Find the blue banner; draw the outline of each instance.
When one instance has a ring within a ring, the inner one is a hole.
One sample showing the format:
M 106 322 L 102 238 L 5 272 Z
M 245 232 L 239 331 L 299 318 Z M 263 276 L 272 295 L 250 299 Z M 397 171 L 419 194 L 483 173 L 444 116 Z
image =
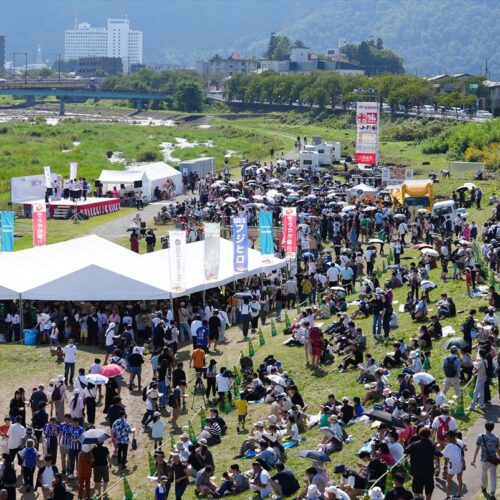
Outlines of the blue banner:
M 4 252 L 10 252 L 14 251 L 14 231 L 15 213 L 11 211 L 7 212 L 1 211 L 1 250 Z
M 273 216 L 272 212 L 266 211 L 259 211 L 259 234 L 260 250 L 262 255 L 274 255 L 273 225 Z
M 234 272 L 244 272 L 248 271 L 248 230 L 246 217 L 233 217 L 232 225 L 233 241 L 233 264 Z

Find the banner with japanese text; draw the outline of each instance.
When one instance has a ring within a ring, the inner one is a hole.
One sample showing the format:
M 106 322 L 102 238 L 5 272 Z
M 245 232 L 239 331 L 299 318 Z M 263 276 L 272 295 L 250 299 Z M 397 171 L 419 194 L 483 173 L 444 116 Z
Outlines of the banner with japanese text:
M 10 252 L 14 251 L 14 235 L 15 213 L 11 211 L 1 212 L 1 248 L 2 252 Z
M 45 188 L 49 189 L 52 188 L 52 182 L 51 167 L 49 166 L 45 166 L 44 169 L 45 184 Z
M 70 180 L 74 180 L 77 179 L 77 172 L 78 164 L 74 162 L 71 162 L 70 165 Z
M 169 231 L 169 262 L 171 281 L 171 289 L 175 292 L 181 292 L 185 290 L 185 262 L 186 232 L 182 231 Z
M 248 229 L 246 217 L 233 217 L 232 224 L 233 246 L 233 268 L 235 272 L 244 272 L 248 271 Z
M 283 237 L 282 244 L 282 248 L 285 252 L 285 257 L 288 259 L 292 259 L 296 257 L 297 251 L 297 211 L 295 207 L 284 207 L 282 214 Z
M 204 249 L 204 262 L 205 280 L 217 280 L 219 272 L 220 250 L 220 223 L 204 223 L 205 248 Z
M 259 243 L 260 251 L 262 255 L 262 262 L 267 263 L 274 254 L 273 226 L 273 216 L 272 212 L 266 211 L 259 211 Z
M 33 241 L 33 246 L 37 247 L 46 245 L 47 219 L 46 218 L 46 207 L 45 203 L 38 203 L 32 204 L 32 219 Z
M 379 151 L 379 119 L 380 115 L 378 102 L 357 102 L 356 113 L 356 139 L 355 162 L 361 164 L 376 165 L 378 161 Z

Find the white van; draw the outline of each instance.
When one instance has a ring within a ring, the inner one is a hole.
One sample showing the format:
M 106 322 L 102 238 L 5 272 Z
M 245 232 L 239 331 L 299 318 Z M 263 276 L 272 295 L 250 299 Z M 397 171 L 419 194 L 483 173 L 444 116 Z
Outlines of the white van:
M 331 165 L 336 162 L 340 162 L 341 154 L 341 150 L 340 143 L 336 142 L 328 142 L 326 143 L 322 143 L 315 146 L 315 151 L 318 152 L 320 165 Z
M 310 171 L 315 171 L 319 170 L 320 165 L 319 154 L 317 151 L 306 150 L 299 153 L 299 159 L 300 169 Z

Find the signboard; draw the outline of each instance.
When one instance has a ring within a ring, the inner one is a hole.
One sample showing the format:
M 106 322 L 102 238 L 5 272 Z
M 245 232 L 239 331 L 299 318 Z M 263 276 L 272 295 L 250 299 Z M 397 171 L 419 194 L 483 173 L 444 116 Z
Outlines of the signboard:
M 248 230 L 246 217 L 233 217 L 232 225 L 233 241 L 233 268 L 236 273 L 248 271 Z
M 14 204 L 20 204 L 37 200 L 45 200 L 46 184 L 46 178 L 44 174 L 40 175 L 17 177 L 11 178 L 11 202 Z M 56 174 L 51 174 L 51 179 L 53 183 L 56 178 Z
M 7 211 L 5 212 L 1 212 L 1 248 L 2 252 L 10 252 L 14 251 L 14 235 L 15 213 L 11 211 Z
M 52 184 L 51 167 L 49 166 L 45 166 L 44 169 L 45 184 L 45 188 L 48 189 L 52 188 Z
M 182 292 L 185 288 L 185 256 L 186 236 L 186 232 L 182 231 L 169 231 L 169 260 L 172 292 Z
M 76 180 L 77 178 L 77 170 L 78 164 L 74 162 L 71 162 L 70 165 L 70 180 Z
M 378 163 L 379 151 L 378 152 L 379 134 L 379 103 L 375 102 L 358 102 L 356 109 L 356 141 L 355 162 L 359 164 L 366 164 L 370 165 Z
M 46 212 L 46 206 L 44 202 L 34 203 L 32 206 L 32 220 L 33 242 L 34 247 L 46 245 L 46 231 L 47 227 Z
M 413 169 L 405 167 L 382 167 L 382 182 L 388 185 L 394 185 L 401 184 L 405 181 L 413 179 Z
M 284 207 L 282 214 L 283 238 L 282 243 L 282 247 L 285 252 L 285 257 L 288 259 L 292 259 L 296 257 L 297 251 L 297 211 L 295 207 Z
M 274 255 L 273 225 L 273 216 L 272 212 L 259 211 L 259 245 L 263 263 L 268 263 L 271 261 L 270 257 Z
M 204 251 L 204 262 L 205 280 L 214 280 L 218 278 L 219 271 L 220 251 L 220 223 L 204 223 L 205 246 Z

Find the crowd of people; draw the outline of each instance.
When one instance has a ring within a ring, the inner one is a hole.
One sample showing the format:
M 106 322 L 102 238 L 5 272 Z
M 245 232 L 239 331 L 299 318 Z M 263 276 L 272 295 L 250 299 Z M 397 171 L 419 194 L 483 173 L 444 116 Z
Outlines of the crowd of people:
M 39 342 L 48 344 L 64 368 L 61 374 L 28 391 L 20 387 L 14 393 L 0 433 L 3 461 L 0 470 L 0 498 L 16 499 L 17 476 L 21 472 L 25 493 L 40 489 L 44 498 L 67 499 L 69 486 L 75 487 L 79 499 L 107 493 L 111 469 L 122 475 L 128 471 L 129 449 L 149 435 L 154 462 L 155 499 L 181 498 L 192 481 L 197 495 L 218 498 L 248 490 L 261 498 L 294 496 L 301 500 L 361 498 L 366 492 L 374 499 L 432 498 L 436 477 L 443 477 L 446 497 L 464 494 L 465 444 L 453 411 L 462 389 L 474 377 L 470 410 L 483 409 L 492 399 L 491 383 L 498 374 L 499 354 L 497 350 L 499 294 L 489 283 L 489 272 L 498 270 L 500 255 L 500 211 L 497 206 L 481 230 L 462 213 L 455 218 L 391 207 L 382 197 L 349 196 L 348 186 L 320 172 L 303 172 L 295 165 L 279 159 L 275 164 L 243 165 L 241 181 L 214 174 L 184 185 L 199 192 L 199 198 L 169 206 L 168 219 L 177 221 L 197 239 L 203 234 L 194 227 L 201 221 L 220 221 L 226 228 L 234 215 L 245 216 L 250 226 L 257 225 L 258 210 L 272 210 L 277 225 L 283 205 L 298 206 L 298 257 L 287 269 L 251 277 L 226 287 L 169 302 L 89 303 L 41 303 L 25 301 L 21 312 L 18 303 L 7 304 L 0 333 L 6 342 L 20 341 L 20 313 L 26 325 L 40 331 Z M 218 358 L 225 348 L 229 328 L 239 326 L 244 341 L 253 339 L 271 322 L 285 326 L 285 349 L 303 349 L 305 367 L 315 376 L 333 369 L 359 382 L 359 394 L 344 394 L 341 386 L 333 387 L 321 406 L 303 398 L 304 385 L 276 355 L 268 354 L 259 364 L 248 354 L 225 366 Z M 431 367 L 432 348 L 446 336 L 444 322 L 465 313 L 449 294 L 431 295 L 451 278 L 468 297 L 489 301 L 481 315 L 471 308 L 462 323 L 460 336 L 448 344 L 439 366 Z M 477 440 L 472 467 L 480 454 L 482 488 L 494 497 L 500 450 L 493 423 L 489 422 Z M 376 420 L 374 435 L 355 453 L 359 463 L 355 468 L 339 463 L 329 469 L 325 466 L 343 447 L 352 446 L 351 427 Z M 197 398 L 203 399 L 206 414 L 198 434 L 180 425 Z M 217 461 L 216 447 L 227 439 L 239 439 L 239 449 L 227 471 Z M 313 460 L 304 477 L 286 465 L 288 456 L 300 445 L 300 455 Z M 89 367 L 78 362 L 80 346 L 97 346 L 102 352 Z M 87 433 L 99 430 L 100 412 L 106 420 L 108 438 L 86 443 Z M 411 317 L 416 333 L 409 338 L 396 330 L 404 315 Z M 251 405 L 265 405 L 265 417 L 255 422 L 246 422 Z M 237 425 L 232 429 L 221 415 L 228 405 L 236 410 Z M 393 296 L 399 287 L 409 290 L 399 307 Z M 109 364 L 118 367 L 114 376 L 98 379 Z M 182 361 L 177 350 L 190 345 L 189 361 Z M 322 435 L 316 443 L 308 434 L 316 426 Z M 481 209 L 479 193 L 473 189 L 474 203 Z M 142 398 L 143 412 L 137 416 L 137 404 Z M 456 203 L 465 205 L 465 189 Z M 431 314 L 428 302 L 435 301 L 435 312 Z

